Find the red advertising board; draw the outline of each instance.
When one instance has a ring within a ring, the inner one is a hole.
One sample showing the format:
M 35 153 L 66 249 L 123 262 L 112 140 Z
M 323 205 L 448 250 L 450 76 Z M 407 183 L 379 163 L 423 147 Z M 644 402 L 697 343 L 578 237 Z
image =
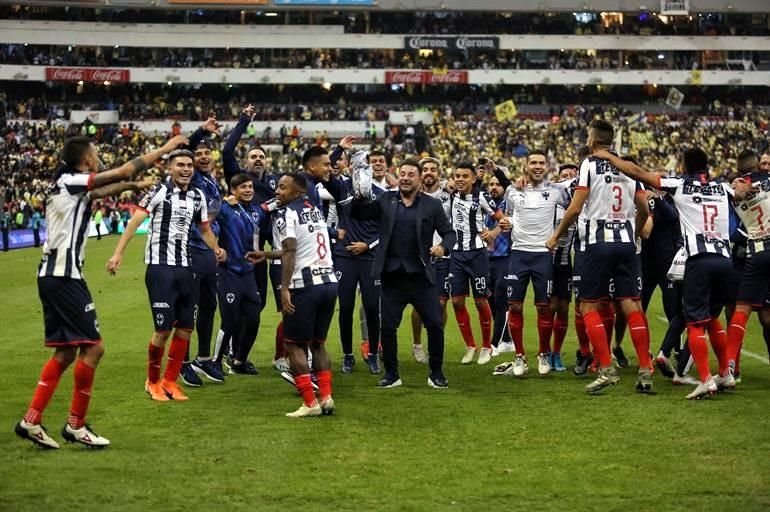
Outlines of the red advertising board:
M 463 70 L 452 70 L 440 73 L 429 70 L 393 70 L 385 72 L 385 83 L 390 84 L 468 84 L 468 72 Z
M 130 69 L 95 68 L 73 67 L 45 67 L 46 80 L 51 81 L 59 81 L 76 82 L 80 81 L 89 82 L 102 82 L 106 81 L 113 82 L 130 82 Z

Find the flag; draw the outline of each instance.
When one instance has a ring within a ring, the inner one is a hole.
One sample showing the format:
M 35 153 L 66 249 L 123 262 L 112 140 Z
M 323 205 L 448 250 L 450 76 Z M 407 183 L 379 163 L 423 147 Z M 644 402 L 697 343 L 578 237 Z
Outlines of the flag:
M 702 75 L 700 70 L 692 70 L 691 73 L 690 83 L 693 85 L 701 85 L 702 83 Z
M 495 115 L 498 122 L 502 122 L 514 119 L 517 115 L 518 111 L 516 106 L 513 100 L 508 100 L 495 106 Z
M 685 97 L 685 95 L 675 87 L 669 88 L 669 91 L 665 103 L 676 110 L 679 110 Z

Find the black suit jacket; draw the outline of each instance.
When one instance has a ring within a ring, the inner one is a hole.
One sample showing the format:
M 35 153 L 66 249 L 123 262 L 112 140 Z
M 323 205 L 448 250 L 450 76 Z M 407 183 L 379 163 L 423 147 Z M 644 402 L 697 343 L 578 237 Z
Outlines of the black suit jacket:
M 434 232 L 438 232 L 442 239 L 441 245 L 444 247 L 445 255 L 449 255 L 456 242 L 456 235 L 444 211 L 442 204 L 439 200 L 420 192 L 416 215 L 417 219 L 417 239 L 419 250 L 419 258 L 424 268 L 426 278 L 434 285 L 436 280 L 435 272 L 430 264 L 431 259 L 430 252 L 432 245 Z M 370 215 L 379 217 L 380 223 L 380 231 L 379 244 L 373 267 L 373 274 L 375 278 L 379 278 L 383 270 L 390 243 L 397 243 L 397 233 L 394 233 L 395 219 L 400 192 L 396 191 L 388 191 L 381 195 L 377 201 L 369 204 Z

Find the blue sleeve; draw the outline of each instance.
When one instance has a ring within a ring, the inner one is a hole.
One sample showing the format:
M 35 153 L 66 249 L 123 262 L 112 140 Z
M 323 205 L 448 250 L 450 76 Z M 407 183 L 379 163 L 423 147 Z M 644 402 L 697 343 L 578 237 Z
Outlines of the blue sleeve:
M 352 192 L 352 185 L 350 181 L 343 180 L 338 177 L 331 176 L 328 182 L 321 182 L 337 203 L 342 201 L 347 198 L 350 192 Z
M 225 180 L 228 184 L 233 176 L 241 172 L 240 167 L 235 157 L 235 150 L 244 132 L 250 121 L 248 117 L 242 115 L 231 131 L 222 149 L 223 168 Z
M 335 167 L 342 156 L 345 150 L 340 146 L 338 145 L 332 152 L 330 155 L 330 162 L 332 167 Z
M 197 147 L 200 143 L 202 141 L 206 138 L 208 132 L 202 128 L 200 126 L 189 138 L 188 150 L 189 149 L 194 152 Z
M 662 198 L 656 202 L 655 209 L 655 222 L 678 222 L 679 218 L 678 212 L 670 200 Z
M 734 206 L 731 201 L 729 209 L 729 220 L 730 240 L 732 244 L 746 246 L 748 241 L 743 225 L 735 210 Z

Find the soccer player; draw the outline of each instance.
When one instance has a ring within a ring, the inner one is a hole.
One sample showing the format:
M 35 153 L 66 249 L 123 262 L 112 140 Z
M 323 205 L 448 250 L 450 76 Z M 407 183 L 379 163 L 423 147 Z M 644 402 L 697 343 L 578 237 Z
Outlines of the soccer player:
M 206 198 L 201 190 L 190 186 L 194 170 L 194 154 L 187 150 L 175 150 L 168 154 L 167 171 L 171 178 L 160 183 L 141 199 L 107 266 L 107 271 L 114 275 L 121 265 L 123 253 L 138 228 L 146 218 L 151 217 L 145 252 L 146 273 L 145 280 L 152 312 L 155 331 L 148 347 L 148 366 L 145 390 L 153 400 L 162 401 L 188 399 L 177 383 L 193 327 L 196 303 L 195 282 L 190 262 L 189 239 L 193 222 L 198 223 L 202 239 L 221 263 L 226 257 L 226 252 L 219 247 L 209 224 Z M 165 372 L 161 381 L 160 369 L 166 343 L 174 329 Z
M 447 215 L 447 219 L 451 222 L 448 213 L 451 195 L 442 184 L 440 180 L 442 169 L 440 161 L 432 157 L 427 157 L 420 160 L 419 164 L 422 171 L 422 192 L 440 201 Z M 445 328 L 447 317 L 447 305 L 449 298 L 449 253 L 439 257 L 431 257 L 431 263 L 439 290 L 439 300 L 442 310 L 442 324 Z M 423 324 L 416 309 L 412 309 L 411 319 L 413 342 L 412 351 L 416 362 L 427 365 L 428 359 L 421 342 Z M 441 235 L 434 231 L 433 244 L 438 246 L 441 242 Z
M 65 370 L 74 363 L 74 387 L 69 417 L 61 432 L 65 440 L 95 447 L 104 447 L 110 444 L 109 440 L 95 433 L 85 422 L 92 391 L 95 372 L 104 350 L 94 304 L 82 272 L 92 200 L 121 193 L 128 190 L 138 191 L 151 186 L 152 182 L 120 182 L 149 167 L 163 154 L 188 141 L 183 137 L 174 137 L 160 148 L 109 171 L 99 172 L 100 162 L 96 149 L 89 137 L 75 137 L 66 140 L 61 154 L 62 166 L 58 169 L 46 200 L 48 234 L 38 272 L 38 290 L 43 309 L 45 328 L 45 345 L 54 349 L 53 356 L 44 365 L 32 400 L 23 419 L 16 424 L 15 431 L 17 435 L 44 448 L 56 449 L 60 446 L 48 433 L 42 423 L 43 414 Z
M 383 190 L 393 190 L 393 185 L 389 179 L 387 159 L 385 154 L 377 149 L 368 153 L 367 160 L 372 169 L 373 184 Z
M 729 365 L 731 353 L 726 333 L 719 320 L 729 279 L 732 272 L 730 259 L 729 224 L 730 197 L 734 192 L 726 185 L 710 180 L 708 176 L 708 158 L 705 152 L 698 148 L 690 148 L 684 152 L 684 168 L 686 176 L 682 178 L 662 178 L 657 174 L 647 172 L 632 162 L 624 161 L 606 151 L 594 152 L 595 157 L 603 159 L 632 178 L 640 181 L 651 187 L 670 193 L 678 210 L 687 256 L 683 287 L 683 304 L 689 344 L 701 382 L 686 398 L 697 399 L 716 393 L 719 385 L 735 386 Z M 718 379 L 713 378 L 709 367 L 708 350 L 705 341 L 706 331 L 718 357 L 720 372 Z M 629 316 L 629 323 L 633 337 L 633 324 Z M 741 189 L 741 199 L 746 191 Z
M 275 221 L 282 249 L 282 270 L 281 293 L 285 342 L 296 385 L 303 399 L 303 403 L 297 411 L 286 414 L 290 417 L 307 417 L 333 414 L 335 406 L 332 396 L 332 380 L 329 356 L 324 346 L 334 312 L 337 295 L 337 281 L 332 264 L 330 242 L 326 224 L 320 209 L 310 202 L 307 195 L 310 185 L 302 174 L 286 174 L 279 181 L 276 195 L 284 208 L 277 210 Z M 316 400 L 305 351 L 309 349 L 313 357 L 313 367 L 318 379 L 320 402 Z
M 217 276 L 218 270 L 216 257 L 203 240 L 197 226 L 193 224 L 189 242 L 191 266 L 195 278 L 197 297 L 197 314 L 195 320 L 195 328 L 198 344 L 197 356 L 190 362 L 189 347 L 180 375 L 184 384 L 193 387 L 198 387 L 202 385 L 201 375 L 213 382 L 220 383 L 224 382 L 224 375 L 219 367 L 211 359 L 211 341 L 217 305 Z M 212 156 L 212 147 L 208 139 L 209 135 L 218 133 L 219 125 L 215 118 L 211 117 L 190 136 L 190 147 L 194 154 L 194 173 L 189 187 L 201 190 L 206 198 L 209 225 L 215 237 L 220 233 L 217 217 L 222 201 L 216 177 L 212 175 L 215 163 Z
M 222 229 L 218 244 L 227 252 L 227 258 L 220 266 L 218 288 L 220 311 L 222 319 L 222 330 L 230 335 L 232 339 L 230 372 L 235 374 L 256 375 L 258 371 L 248 357 L 256 339 L 260 323 L 261 305 L 262 300 L 257 289 L 254 276 L 254 264 L 246 258 L 248 253 L 259 247 L 254 247 L 255 239 L 266 216 L 261 208 L 254 208 L 252 201 L 254 193 L 252 180 L 248 174 L 242 173 L 234 176 L 230 181 L 230 190 L 232 194 L 228 201 L 223 203 L 219 213 Z
M 576 190 L 560 224 L 546 245 L 553 251 L 558 245 L 558 240 L 580 216 L 576 230 L 578 244 L 573 281 L 590 342 L 599 361 L 599 372 L 596 380 L 586 386 L 586 392 L 593 393 L 618 382 L 620 378 L 612 364 L 608 342 L 608 335 L 599 312 L 599 301 L 607 296 L 611 278 L 614 282 L 615 301 L 619 302 L 626 317 L 640 366 L 636 386 L 637 391 L 646 393 L 652 391 L 652 371 L 649 353 L 649 331 L 639 298 L 641 290 L 641 276 L 637 275 L 636 236 L 646 222 L 649 214 L 646 196 L 638 182 L 622 174 L 612 163 L 589 156 L 581 164 Z M 608 148 L 613 144 L 614 128 L 606 121 L 594 120 L 589 127 L 588 144 L 593 152 Z
M 492 239 L 491 232 L 485 228 L 485 215 L 491 215 L 499 222 L 504 216 L 487 194 L 475 187 L 476 175 L 472 163 L 458 163 L 454 173 L 454 182 L 457 190 L 452 194 L 449 206 L 449 213 L 457 239 L 450 258 L 449 278 L 451 299 L 457 322 L 466 346 L 465 352 L 460 364 L 470 364 L 478 351 L 477 363 L 481 365 L 486 364 L 491 360 L 492 314 L 487 298 L 490 293 L 487 283 L 489 276 L 489 256 L 486 249 L 486 242 Z M 478 350 L 475 342 L 465 301 L 469 293 L 469 282 L 479 316 L 482 336 L 482 349 Z
M 758 173 L 758 159 L 754 151 L 746 150 L 739 155 L 738 166 L 743 175 L 733 182 L 736 204 L 735 210 L 744 225 L 748 240 L 745 267 L 742 274 L 736 298 L 736 304 L 728 328 L 728 362 L 734 366 L 742 347 L 747 322 L 753 310 L 759 310 L 760 319 L 764 328 L 768 313 L 767 293 L 770 282 L 770 241 L 770 225 L 766 218 L 770 210 L 770 176 L 766 173 Z M 728 379 L 722 384 L 728 387 L 735 384 Z
M 512 247 L 506 279 L 508 295 L 508 324 L 516 354 L 512 369 L 513 375 L 519 377 L 527 373 L 528 369 L 523 340 L 523 303 L 531 279 L 534 290 L 539 342 L 538 359 L 538 375 L 547 375 L 551 370 L 550 339 L 553 328 L 553 312 L 550 301 L 551 297 L 554 259 L 552 255 L 544 245 L 554 231 L 554 221 L 558 206 L 566 207 L 570 201 L 566 184 L 555 184 L 545 179 L 546 167 L 546 155 L 544 151 L 534 151 L 528 155 L 525 171 L 528 184 L 522 190 L 510 185 L 506 191 L 506 214 L 512 227 L 511 237 Z M 495 175 L 502 175 L 502 171 L 496 170 Z
M 553 281 L 551 301 L 551 307 L 554 314 L 553 321 L 553 346 L 551 352 L 550 364 L 552 369 L 559 372 L 567 371 L 561 359 L 561 351 L 568 327 L 569 321 L 569 309 L 572 296 L 572 278 L 573 272 L 571 255 L 575 229 L 573 224 L 560 239 L 554 255 L 553 272 Z M 575 186 L 578 168 L 575 164 L 567 163 L 559 166 L 559 183 L 569 183 L 569 190 L 570 198 Z M 557 204 L 554 228 L 555 229 L 561 221 L 566 210 L 564 206 Z
M 495 348 L 499 348 L 500 344 L 512 344 L 509 331 L 507 327 L 507 284 L 505 278 L 507 274 L 509 261 L 511 241 L 509 230 L 504 232 L 497 226 L 498 222 L 494 215 L 488 215 L 485 220 L 487 229 L 492 233 L 493 238 L 488 241 L 487 249 L 489 254 L 489 261 L 490 273 L 489 286 L 491 293 L 488 300 L 493 314 L 493 333 L 492 337 L 493 355 L 495 355 Z M 505 211 L 505 190 L 501 185 L 497 177 L 493 176 L 489 179 L 488 186 L 489 195 L 499 210 Z

